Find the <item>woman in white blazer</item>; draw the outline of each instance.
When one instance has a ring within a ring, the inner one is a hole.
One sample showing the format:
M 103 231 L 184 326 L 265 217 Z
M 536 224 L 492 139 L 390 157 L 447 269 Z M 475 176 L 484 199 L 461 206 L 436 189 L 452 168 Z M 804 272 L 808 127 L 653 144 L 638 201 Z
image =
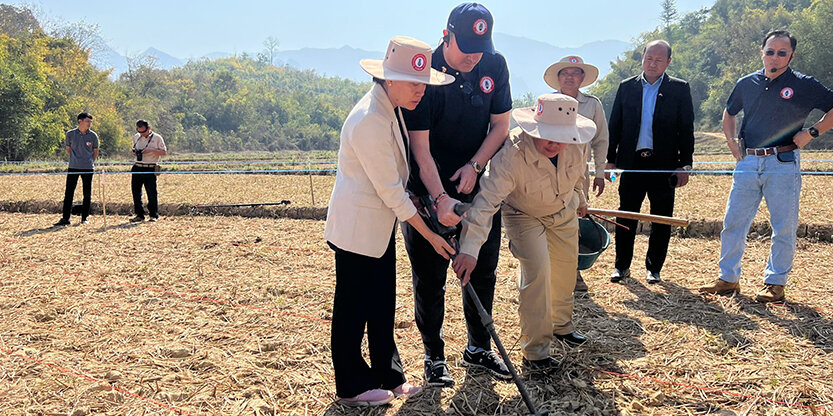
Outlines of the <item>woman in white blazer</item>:
M 425 43 L 404 37 L 395 37 L 390 42 L 384 60 L 361 60 L 361 67 L 373 76 L 374 84 L 370 91 L 358 102 L 347 117 L 341 132 L 336 182 L 331 196 L 324 236 L 335 253 L 336 284 L 331 331 L 331 345 L 336 387 L 339 403 L 350 406 L 371 406 L 385 404 L 400 395 L 412 396 L 420 392 L 421 388 L 407 384 L 394 341 L 395 288 L 395 257 L 394 234 L 398 221 L 406 221 L 415 227 L 432 245 L 437 252 L 447 258 L 455 252 L 444 239 L 430 230 L 419 216 L 405 189 L 409 174 L 407 130 L 402 123 L 400 107 L 412 110 L 417 106 L 424 93 L 426 84 L 443 85 L 453 82 L 454 78 L 431 68 L 432 49 Z M 362 357 L 361 346 L 366 325 L 367 329 L 370 365 Z

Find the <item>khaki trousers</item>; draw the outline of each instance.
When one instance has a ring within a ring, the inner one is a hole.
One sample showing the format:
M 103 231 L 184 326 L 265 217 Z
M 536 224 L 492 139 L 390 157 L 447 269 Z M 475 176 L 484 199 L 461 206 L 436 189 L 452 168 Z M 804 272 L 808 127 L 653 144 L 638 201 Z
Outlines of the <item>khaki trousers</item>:
M 578 241 L 577 198 L 558 213 L 540 218 L 529 216 L 507 205 L 502 207 L 502 214 L 511 253 L 520 261 L 520 274 L 517 282 L 519 290 L 519 313 L 521 325 L 521 345 L 524 357 L 530 360 L 540 360 L 550 356 L 550 346 L 554 334 L 569 334 L 575 330 L 572 323 L 573 305 L 573 291 L 575 287 L 578 253 Z

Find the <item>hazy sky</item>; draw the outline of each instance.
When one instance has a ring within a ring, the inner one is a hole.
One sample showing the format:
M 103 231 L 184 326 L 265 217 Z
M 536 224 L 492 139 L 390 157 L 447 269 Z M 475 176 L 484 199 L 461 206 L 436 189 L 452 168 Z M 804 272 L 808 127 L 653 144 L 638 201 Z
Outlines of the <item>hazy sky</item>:
M 12 4 L 32 4 L 51 19 L 72 22 L 84 21 L 98 24 L 102 35 L 117 52 L 134 54 L 152 46 L 181 58 L 191 58 L 217 51 L 233 53 L 260 51 L 264 39 L 272 35 L 281 42 L 280 49 L 297 49 L 303 47 L 340 47 L 346 45 L 367 50 L 384 51 L 390 38 L 396 35 L 412 36 L 432 45 L 438 41 L 450 11 L 460 0 L 387 1 L 281 0 L 192 1 L 166 0 L 121 1 L 117 0 L 31 0 L 27 1 L 5 1 Z M 660 0 L 637 0 L 633 2 L 614 0 L 548 0 L 518 1 L 501 0 L 484 2 L 495 18 L 495 31 L 538 40 L 562 47 L 575 47 L 592 41 L 614 39 L 628 41 L 643 31 L 650 30 L 659 25 Z M 677 0 L 679 15 L 713 4 L 715 0 Z

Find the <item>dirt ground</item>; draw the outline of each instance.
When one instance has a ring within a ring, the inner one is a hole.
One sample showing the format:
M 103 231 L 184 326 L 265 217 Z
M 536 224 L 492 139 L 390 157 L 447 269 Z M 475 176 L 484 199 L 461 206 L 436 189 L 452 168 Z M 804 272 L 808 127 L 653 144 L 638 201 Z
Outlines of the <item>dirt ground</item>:
M 163 217 L 158 223 L 129 224 L 126 216 L 109 216 L 105 233 L 101 216 L 92 216 L 92 226 L 50 227 L 57 215 L 0 213 L 0 415 L 350 415 L 522 415 L 526 410 L 513 383 L 496 382 L 483 373 L 469 373 L 457 364 L 466 339 L 458 284 L 449 276 L 445 330 L 448 356 L 457 386 L 447 389 L 429 389 L 420 396 L 379 409 L 352 412 L 336 404 L 329 350 L 329 321 L 335 281 L 332 252 L 324 245 L 322 221 L 225 217 Z M 766 239 L 750 240 L 743 275 L 743 294 L 735 297 L 701 297 L 695 288 L 715 278 L 720 241 L 713 239 L 673 238 L 661 285 L 646 285 L 642 265 L 648 237 L 637 236 L 634 278 L 617 285 L 608 282 L 614 253 L 611 247 L 585 275 L 591 292 L 576 301 L 575 324 L 592 342 L 575 350 L 556 344 L 552 352 L 563 364 L 556 375 L 525 374 L 534 399 L 553 415 L 788 415 L 833 414 L 833 311 L 828 300 L 833 290 L 833 245 L 800 240 L 786 305 L 763 305 L 753 302 L 770 244 Z M 421 383 L 422 347 L 413 319 L 413 302 L 408 261 L 398 236 L 396 341 L 411 383 Z M 505 238 L 498 270 L 495 316 L 497 328 L 514 361 L 519 362 L 516 274 L 518 262 L 507 252 Z

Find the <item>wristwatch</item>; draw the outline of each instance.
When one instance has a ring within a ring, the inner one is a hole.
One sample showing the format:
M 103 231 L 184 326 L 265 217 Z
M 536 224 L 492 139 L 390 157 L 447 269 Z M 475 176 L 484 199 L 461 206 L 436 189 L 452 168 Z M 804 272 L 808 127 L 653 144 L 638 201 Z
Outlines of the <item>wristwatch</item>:
M 810 134 L 813 138 L 817 138 L 819 135 L 820 134 L 818 129 L 816 127 L 812 126 L 808 128 L 809 135 Z
M 684 165 L 686 166 L 682 166 L 680 169 L 687 172 L 692 170 L 692 166 L 690 165 Z
M 483 166 L 478 163 L 478 162 L 474 160 L 470 160 L 467 164 L 471 165 L 473 167 L 476 174 L 480 174 L 482 172 L 483 168 Z

